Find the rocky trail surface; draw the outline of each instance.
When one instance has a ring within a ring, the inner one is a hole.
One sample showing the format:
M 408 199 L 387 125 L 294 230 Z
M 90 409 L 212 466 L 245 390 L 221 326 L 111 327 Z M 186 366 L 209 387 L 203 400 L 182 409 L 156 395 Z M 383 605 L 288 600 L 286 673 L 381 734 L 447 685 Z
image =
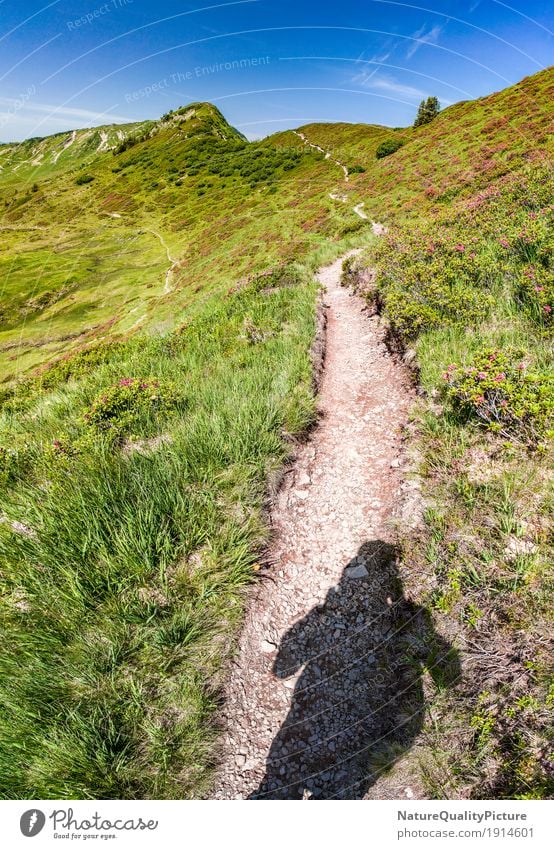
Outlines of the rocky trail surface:
M 320 421 L 307 443 L 299 448 L 273 505 L 271 519 L 273 532 L 268 569 L 250 596 L 244 627 L 228 681 L 223 708 L 221 758 L 212 796 L 219 799 L 420 798 L 423 793 L 405 766 L 389 770 L 413 745 L 422 724 L 421 645 L 422 611 L 404 598 L 396 567 L 393 520 L 406 483 L 402 483 L 402 432 L 413 396 L 408 375 L 387 351 L 379 318 L 369 314 L 365 300 L 340 285 L 340 260 L 318 272 L 327 308 L 325 355 L 319 398 Z

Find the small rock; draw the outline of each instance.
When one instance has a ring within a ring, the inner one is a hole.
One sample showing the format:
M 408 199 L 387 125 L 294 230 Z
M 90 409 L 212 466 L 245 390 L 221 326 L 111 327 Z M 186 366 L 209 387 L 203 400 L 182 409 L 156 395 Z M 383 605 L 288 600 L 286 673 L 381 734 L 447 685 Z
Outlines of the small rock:
M 246 756 L 241 754 L 237 754 L 234 759 L 235 760 L 235 764 L 239 767 L 243 767 L 246 762 Z
M 345 568 L 345 577 L 351 579 L 358 579 L 363 578 L 368 576 L 368 571 L 365 566 L 361 565 L 349 567 Z
M 261 651 L 265 653 L 270 654 L 275 651 L 277 647 L 273 642 L 263 639 L 260 644 Z
M 15 520 L 11 522 L 12 529 L 16 532 L 31 538 L 36 538 L 36 533 L 33 529 L 18 521 Z
M 504 551 L 505 555 L 508 560 L 513 560 L 520 556 L 531 555 L 536 552 L 537 548 L 536 544 L 529 540 L 522 539 L 515 537 L 510 537 L 509 541 Z

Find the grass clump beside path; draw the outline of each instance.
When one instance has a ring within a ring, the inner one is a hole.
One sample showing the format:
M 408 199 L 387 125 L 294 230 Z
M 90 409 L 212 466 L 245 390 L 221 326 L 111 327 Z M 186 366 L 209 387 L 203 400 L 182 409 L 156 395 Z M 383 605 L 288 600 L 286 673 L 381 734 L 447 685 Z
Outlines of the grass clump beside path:
M 243 590 L 255 572 L 254 561 L 266 534 L 261 518 L 267 480 L 279 467 L 288 451 L 286 436 L 304 430 L 313 417 L 312 376 L 308 353 L 314 330 L 315 283 L 305 270 L 273 274 L 270 287 L 257 277 L 229 298 L 210 301 L 194 319 L 169 335 L 107 346 L 92 368 L 60 369 L 58 376 L 5 399 L 0 425 L 0 555 L 2 632 L 0 658 L 0 794 L 5 798 L 189 798 L 204 794 L 213 757 L 214 716 L 222 667 L 241 617 Z

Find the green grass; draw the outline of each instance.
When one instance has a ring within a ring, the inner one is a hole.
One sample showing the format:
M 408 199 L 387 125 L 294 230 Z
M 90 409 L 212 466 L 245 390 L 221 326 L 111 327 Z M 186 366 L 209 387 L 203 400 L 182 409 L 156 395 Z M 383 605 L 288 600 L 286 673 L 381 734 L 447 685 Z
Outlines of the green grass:
M 471 197 L 449 204 L 438 216 L 399 219 L 387 239 L 357 263 L 376 268 L 374 287 L 368 296 L 379 305 L 396 349 L 412 348 L 424 394 L 413 413 L 416 435 L 414 443 L 427 511 L 421 531 L 403 535 L 405 581 L 420 603 L 433 610 L 438 625 L 463 648 L 464 675 L 458 686 L 433 706 L 433 721 L 427 724 L 425 773 L 430 794 L 438 798 L 551 798 L 554 791 L 552 764 L 553 691 L 551 631 L 554 624 L 550 600 L 554 584 L 552 549 L 552 437 L 554 433 L 552 310 L 554 303 L 554 250 L 551 201 L 554 184 L 549 166 L 529 163 Z
M 72 134 L 9 147 L 3 156 L 4 168 L 0 173 L 0 206 L 4 212 L 1 227 L 5 248 L 0 263 L 2 278 L 2 308 L 0 314 L 0 379 L 10 382 L 57 356 L 101 338 L 124 338 L 131 334 L 166 332 L 179 324 L 198 303 L 249 275 L 288 261 L 302 260 L 327 240 L 338 240 L 358 220 L 349 208 L 335 208 L 328 196 L 340 176 L 320 156 L 304 146 L 296 136 L 288 146 L 260 143 L 248 144 L 210 104 L 193 104 L 146 126 L 107 127 L 94 131 L 81 131 L 53 165 L 54 153 Z M 167 250 L 176 262 L 166 293 Z M 41 151 L 46 165 L 31 165 Z M 107 138 L 100 150 L 95 137 Z
M 243 590 L 254 574 L 253 564 L 266 535 L 261 516 L 267 477 L 277 471 L 288 451 L 285 435 L 303 431 L 313 418 L 311 366 L 307 353 L 314 328 L 314 285 L 303 271 L 270 293 L 256 282 L 224 302 L 212 304 L 193 321 L 171 335 L 141 344 L 127 342 L 101 367 L 28 398 L 16 418 L 7 410 L 0 425 L 5 447 L 0 539 L 3 609 L 1 665 L 0 788 L 3 797 L 88 798 L 186 798 L 203 794 L 213 758 L 214 716 L 222 667 L 241 617 Z M 135 421 L 123 449 L 96 431 L 92 434 L 82 415 L 103 389 L 128 376 L 172 381 L 187 401 L 181 410 Z

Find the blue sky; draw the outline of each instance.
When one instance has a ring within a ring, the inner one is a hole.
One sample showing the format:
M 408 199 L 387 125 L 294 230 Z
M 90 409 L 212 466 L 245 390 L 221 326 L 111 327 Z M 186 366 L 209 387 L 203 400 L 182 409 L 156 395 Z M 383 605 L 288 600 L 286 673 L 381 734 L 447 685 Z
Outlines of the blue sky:
M 157 117 L 168 110 L 192 101 L 209 100 L 217 104 L 229 121 L 252 138 L 312 121 L 357 121 L 401 126 L 411 123 L 419 100 L 430 94 L 437 95 L 443 105 L 488 94 L 554 63 L 554 7 L 542 0 L 419 0 L 419 4 L 386 0 L 248 0 L 220 3 L 210 0 L 0 0 L 0 140 L 7 141 L 79 127 Z

